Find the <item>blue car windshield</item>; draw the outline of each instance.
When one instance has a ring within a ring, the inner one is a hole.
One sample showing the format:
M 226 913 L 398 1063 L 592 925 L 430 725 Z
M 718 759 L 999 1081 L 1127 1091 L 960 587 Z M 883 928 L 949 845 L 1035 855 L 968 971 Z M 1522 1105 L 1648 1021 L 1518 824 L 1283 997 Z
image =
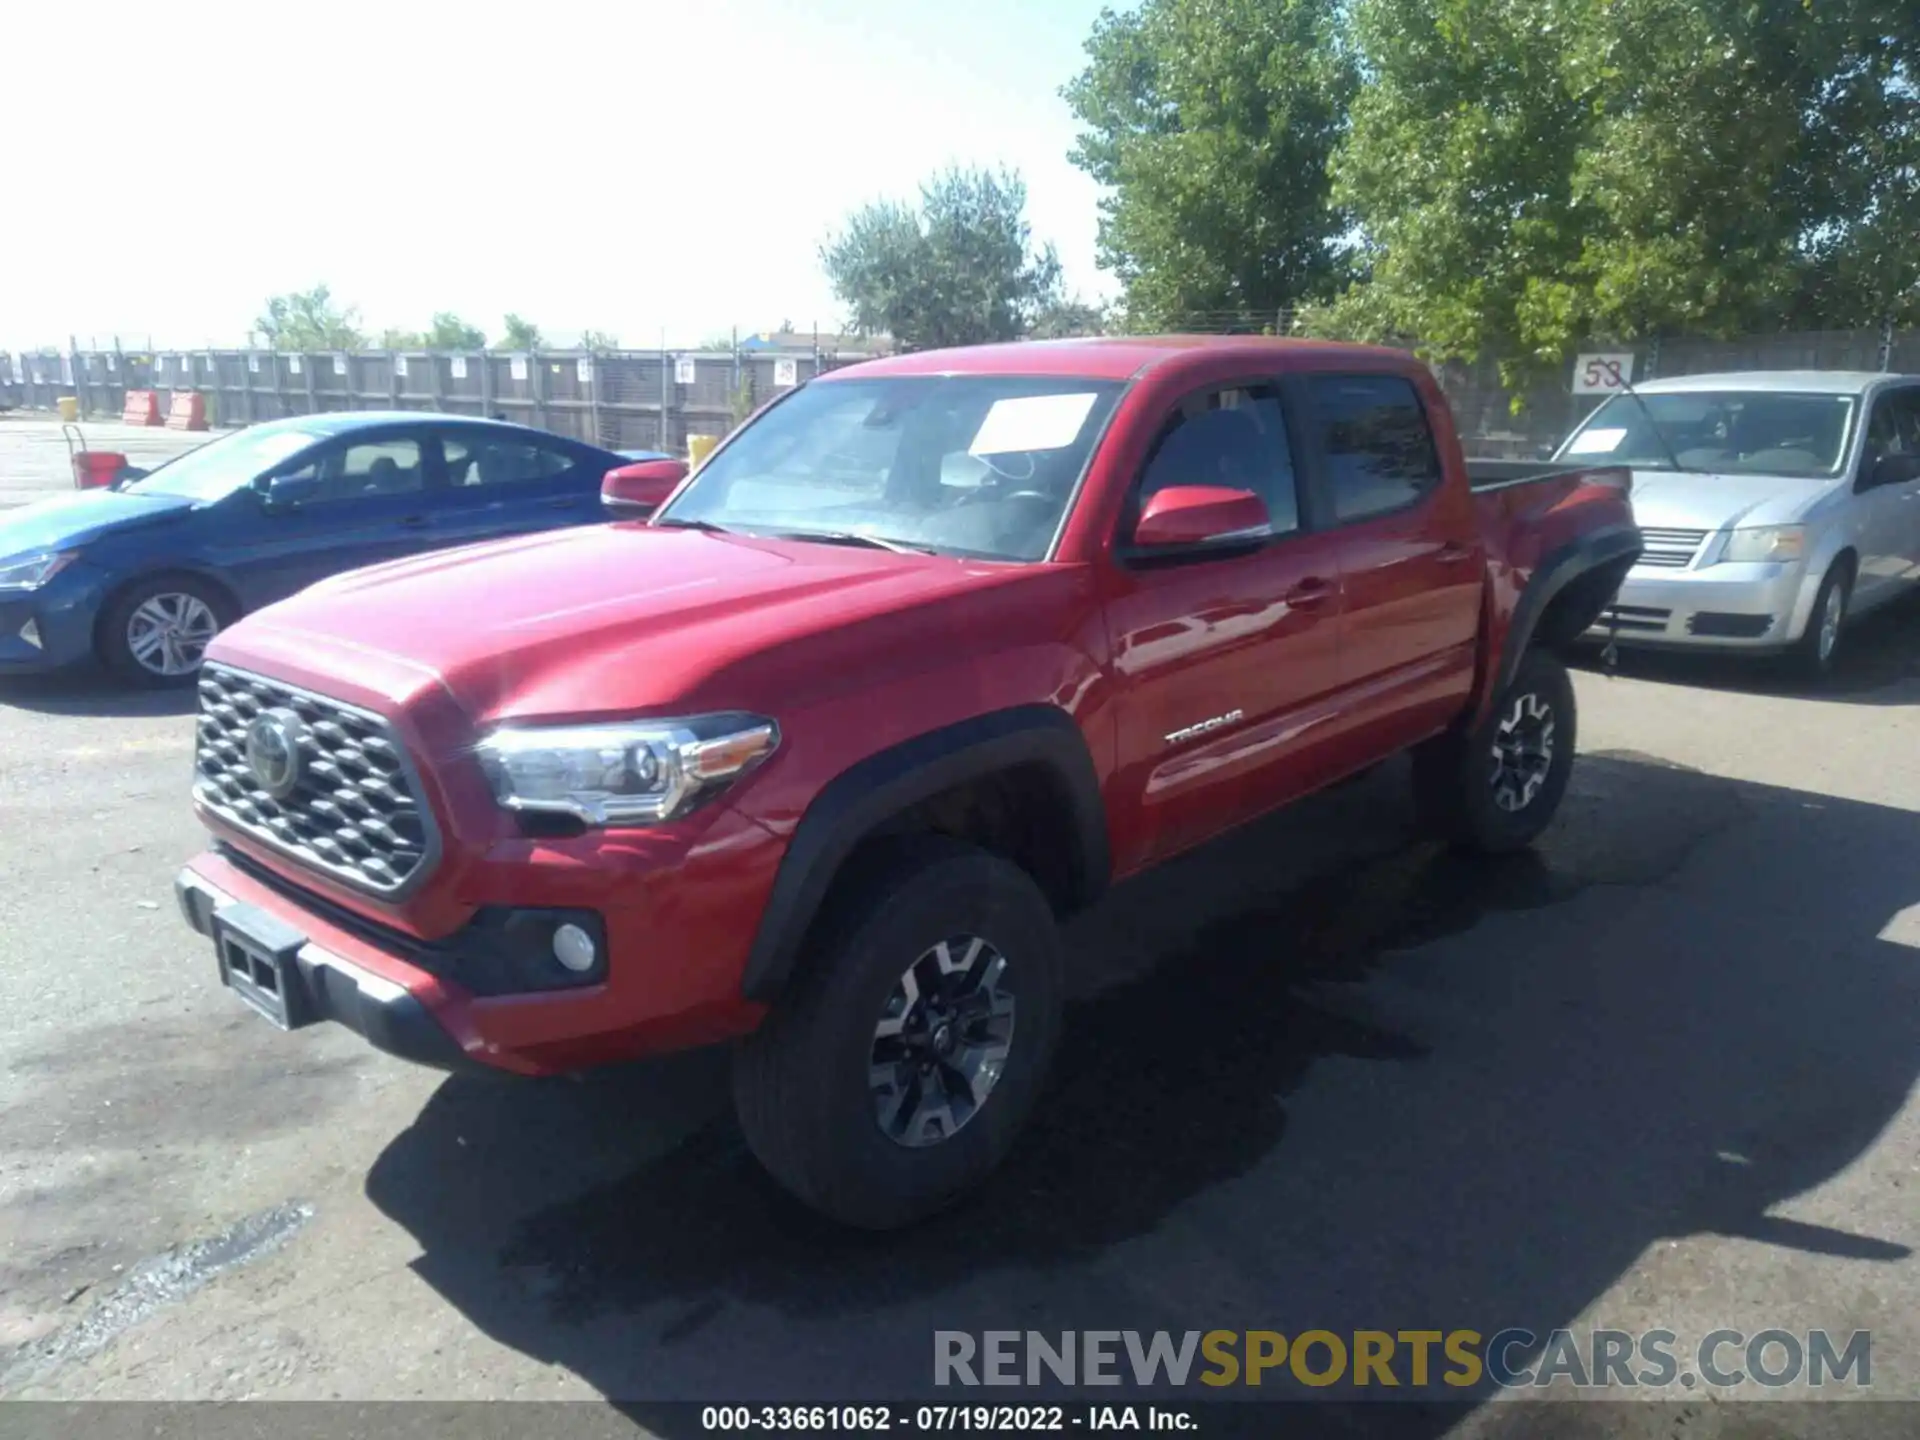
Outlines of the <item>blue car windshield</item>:
M 217 500 L 250 483 L 257 476 L 324 438 L 312 432 L 276 427 L 243 430 L 224 436 L 174 459 L 127 487 L 129 493 L 173 496 L 203 501 Z

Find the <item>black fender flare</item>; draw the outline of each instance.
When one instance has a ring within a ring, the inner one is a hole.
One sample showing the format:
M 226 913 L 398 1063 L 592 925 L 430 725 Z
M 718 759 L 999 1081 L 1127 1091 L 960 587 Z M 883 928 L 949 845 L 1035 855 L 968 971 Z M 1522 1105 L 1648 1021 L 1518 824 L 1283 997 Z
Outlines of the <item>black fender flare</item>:
M 1515 607 L 1505 638 L 1491 695 L 1497 696 L 1506 690 L 1550 605 L 1577 579 L 1608 566 L 1618 567 L 1621 579 L 1643 550 L 1643 541 L 1637 524 L 1610 525 L 1580 536 L 1548 554 L 1534 570 Z M 1612 598 L 1612 590 L 1596 600 L 1593 613 L 1575 629 L 1584 630 Z
M 967 781 L 1021 766 L 1044 765 L 1059 780 L 1077 845 L 1069 867 L 1073 903 L 1088 904 L 1103 891 L 1110 877 L 1110 855 L 1103 801 L 1091 754 L 1076 721 L 1058 706 L 1035 704 L 992 712 L 917 736 L 864 758 L 827 784 L 807 807 L 788 844 L 746 962 L 741 988 L 746 999 L 766 1004 L 776 997 L 790 977 L 802 942 L 844 861 L 877 828 L 917 803 Z

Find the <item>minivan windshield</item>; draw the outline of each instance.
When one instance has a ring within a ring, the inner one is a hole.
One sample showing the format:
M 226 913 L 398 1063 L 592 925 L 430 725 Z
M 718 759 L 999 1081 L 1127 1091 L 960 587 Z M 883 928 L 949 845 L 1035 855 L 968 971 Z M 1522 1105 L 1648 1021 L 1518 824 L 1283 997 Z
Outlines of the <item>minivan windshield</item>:
M 1763 391 L 1717 390 L 1612 396 L 1600 406 L 1563 445 L 1558 458 L 1671 470 L 1674 461 L 1689 471 L 1819 477 L 1837 474 L 1845 458 L 1857 402 L 1853 395 Z
M 217 500 L 248 484 L 260 474 L 317 442 L 322 436 L 306 431 L 275 426 L 242 430 L 223 436 L 176 458 L 125 488 L 133 494 L 178 496 L 202 501 Z
M 652 523 L 840 543 L 858 543 L 1011 561 L 1034 561 L 1046 555 L 1095 442 L 1122 388 L 1118 382 L 1057 377 L 964 375 L 895 377 L 810 383 L 768 410 L 710 459 Z

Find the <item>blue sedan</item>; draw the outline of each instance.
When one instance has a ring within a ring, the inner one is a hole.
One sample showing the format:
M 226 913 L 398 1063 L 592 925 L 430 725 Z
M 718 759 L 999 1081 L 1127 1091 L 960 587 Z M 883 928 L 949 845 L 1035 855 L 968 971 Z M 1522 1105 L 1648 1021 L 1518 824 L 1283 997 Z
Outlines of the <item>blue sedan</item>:
M 598 494 L 605 471 L 630 462 L 613 452 L 517 425 L 435 414 L 355 412 L 302 416 L 254 425 L 179 456 L 118 490 L 77 492 L 0 514 L 0 675 L 55 669 L 96 656 L 131 683 L 182 684 L 193 676 L 213 635 L 240 615 L 279 600 L 328 575 L 437 548 L 606 519 Z

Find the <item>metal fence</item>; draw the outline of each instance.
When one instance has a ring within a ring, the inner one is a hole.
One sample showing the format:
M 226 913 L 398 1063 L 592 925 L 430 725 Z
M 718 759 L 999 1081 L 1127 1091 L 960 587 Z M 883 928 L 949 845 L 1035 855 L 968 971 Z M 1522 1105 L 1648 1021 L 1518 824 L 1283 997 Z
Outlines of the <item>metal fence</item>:
M 725 435 L 750 408 L 836 364 L 827 356 L 642 351 L 541 353 L 345 352 L 299 354 L 248 350 L 76 351 L 0 357 L 0 379 L 22 407 L 53 409 L 59 396 L 74 396 L 82 413 L 96 418 L 120 415 L 128 391 L 154 390 L 164 414 L 178 393 L 200 393 L 212 424 L 233 425 L 317 412 L 383 409 L 418 410 L 504 418 L 616 449 L 645 448 L 682 453 L 691 434 Z
M 126 390 L 155 389 L 164 410 L 177 390 L 204 394 L 214 423 L 235 424 L 318 411 L 389 408 L 500 416 L 615 448 L 653 448 L 680 454 L 689 434 L 726 434 L 739 416 L 778 392 L 845 361 L 814 354 L 648 352 L 485 354 L 366 352 L 303 355 L 241 350 L 133 352 L 77 351 L 0 358 L 0 377 L 20 404 L 51 410 L 59 396 L 72 395 L 90 415 L 119 414 Z M 1881 329 L 1788 333 L 1725 339 L 1679 337 L 1633 343 L 1589 342 L 1578 351 L 1634 354 L 1633 380 L 1731 370 L 1829 369 L 1920 372 L 1920 330 Z M 1517 391 L 1501 381 L 1497 359 L 1439 363 L 1434 368 L 1453 405 L 1464 442 L 1474 456 L 1523 459 L 1560 440 L 1598 399 L 1572 394 L 1573 356 L 1565 373 Z

